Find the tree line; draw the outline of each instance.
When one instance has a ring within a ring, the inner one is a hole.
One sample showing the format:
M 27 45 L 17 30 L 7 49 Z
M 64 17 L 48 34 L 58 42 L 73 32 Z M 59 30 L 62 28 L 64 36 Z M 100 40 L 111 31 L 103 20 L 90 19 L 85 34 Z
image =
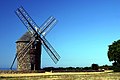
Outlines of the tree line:
M 101 71 L 108 70 L 112 70 L 112 66 L 105 65 L 101 66 L 100 66 L 97 64 L 93 64 L 89 67 L 56 67 L 58 68 L 52 67 L 47 67 L 43 68 L 43 70 L 48 71 L 55 71 L 58 72 L 56 71 L 61 72 L 88 72 Z

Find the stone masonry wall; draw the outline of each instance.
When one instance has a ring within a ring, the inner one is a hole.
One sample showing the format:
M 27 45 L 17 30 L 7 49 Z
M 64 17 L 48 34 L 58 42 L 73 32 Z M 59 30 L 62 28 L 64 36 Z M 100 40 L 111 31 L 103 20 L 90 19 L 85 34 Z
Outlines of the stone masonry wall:
M 19 42 L 17 43 L 17 54 L 18 54 L 18 57 L 17 57 L 17 69 L 18 71 L 26 71 L 31 69 L 30 56 L 29 53 L 26 54 L 26 56 L 24 56 L 25 52 L 24 53 L 20 53 L 20 52 L 23 48 L 25 44 L 27 44 L 27 42 Z M 24 57 L 23 56 L 24 56 Z M 19 58 L 20 57 L 20 58 Z M 22 59 L 21 59 L 22 58 Z

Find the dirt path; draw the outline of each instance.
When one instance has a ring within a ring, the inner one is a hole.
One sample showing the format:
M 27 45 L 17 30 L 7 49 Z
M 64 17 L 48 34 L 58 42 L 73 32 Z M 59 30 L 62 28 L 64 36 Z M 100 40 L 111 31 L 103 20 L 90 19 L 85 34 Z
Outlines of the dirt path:
M 86 74 L 100 74 L 105 72 L 71 72 L 57 73 L 46 72 L 44 73 L 26 73 L 22 74 L 22 73 L 17 74 L 19 73 L 15 74 L 2 74 L 4 73 L 0 74 L 0 77 L 25 77 L 23 76 L 27 77 L 28 75 L 28 77 L 33 76 L 39 76 L 52 75 L 73 75 Z

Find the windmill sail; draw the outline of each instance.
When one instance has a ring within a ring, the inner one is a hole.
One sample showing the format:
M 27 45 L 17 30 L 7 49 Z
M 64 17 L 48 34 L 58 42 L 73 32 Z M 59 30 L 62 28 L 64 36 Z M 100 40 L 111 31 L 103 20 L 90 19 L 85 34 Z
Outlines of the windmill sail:
M 15 12 L 17 16 L 18 16 L 21 21 L 26 27 L 31 34 L 35 33 L 34 32 L 33 30 L 28 23 L 28 22 L 24 17 L 19 10 L 16 10 Z
M 42 37 L 42 40 L 43 46 L 46 51 L 51 58 L 54 62 L 55 64 L 59 61 L 60 57 L 58 53 L 56 51 L 51 45 L 45 38 L 46 37 Z
M 53 27 L 57 22 L 57 20 L 56 19 L 52 20 L 52 22 L 43 30 L 42 30 L 41 34 L 43 35 L 41 36 L 46 36 L 46 35 Z
M 29 15 L 23 7 L 22 6 L 19 8 L 18 9 L 20 12 L 27 20 L 35 29 L 38 33 L 39 34 L 43 33 L 48 27 L 52 27 L 54 24 L 55 26 L 56 20 L 53 16 L 51 16 L 41 25 L 43 26 L 40 26 L 40 29 L 38 26 L 34 21 Z
M 24 16 L 28 21 L 36 30 L 37 32 L 38 26 L 34 21 L 29 15 L 23 7 L 21 6 L 22 7 L 18 8 L 19 10 Z
M 41 31 L 39 31 L 40 33 L 38 34 L 41 34 L 49 27 L 54 25 L 56 20 L 53 16 L 50 16 L 42 25 L 40 28 Z

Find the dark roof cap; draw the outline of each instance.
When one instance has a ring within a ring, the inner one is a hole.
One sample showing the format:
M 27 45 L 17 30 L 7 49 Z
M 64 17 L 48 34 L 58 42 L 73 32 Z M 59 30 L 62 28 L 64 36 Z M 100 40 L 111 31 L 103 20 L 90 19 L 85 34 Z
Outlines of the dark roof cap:
M 30 32 L 26 32 L 23 36 L 16 41 L 16 43 L 21 42 L 29 42 L 31 38 L 31 33 Z

